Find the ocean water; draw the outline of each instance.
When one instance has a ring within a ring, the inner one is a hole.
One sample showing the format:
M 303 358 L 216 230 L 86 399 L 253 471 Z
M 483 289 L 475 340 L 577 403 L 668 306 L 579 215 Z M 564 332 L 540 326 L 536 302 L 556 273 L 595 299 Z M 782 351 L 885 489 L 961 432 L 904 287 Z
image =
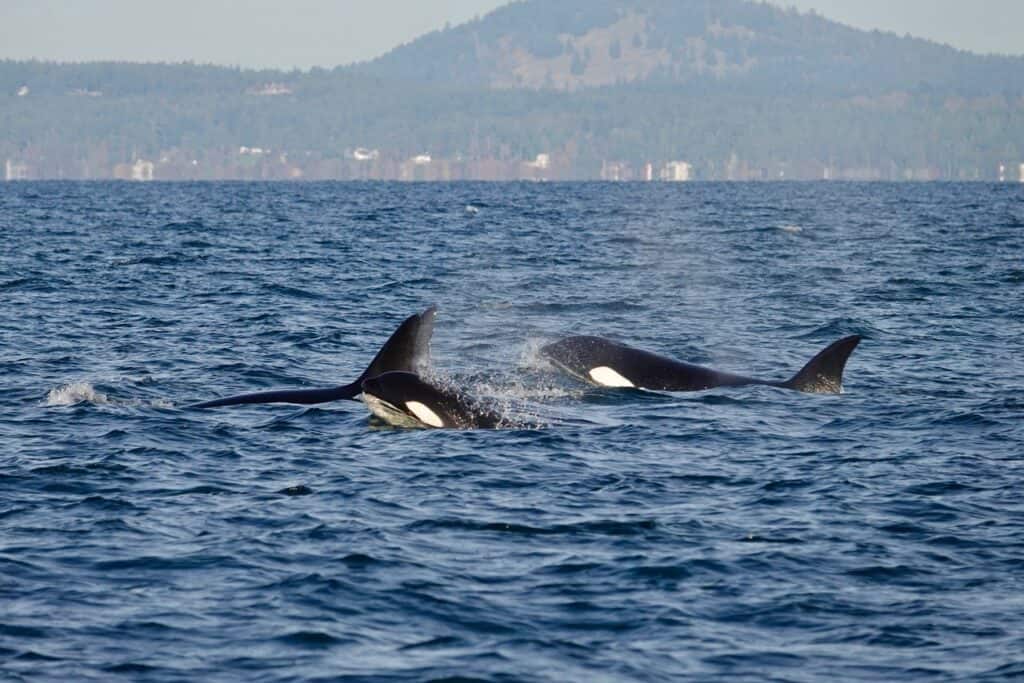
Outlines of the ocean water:
M 936 184 L 201 184 L 7 183 L 0 190 L 0 679 L 15 681 L 347 681 L 1008 680 L 1024 676 L 1024 186 Z M 439 307 L 432 351 L 434 376 L 496 405 L 514 426 L 497 431 L 400 430 L 373 423 L 357 401 L 310 407 L 256 405 L 195 412 L 181 406 L 231 393 L 347 383 L 356 377 L 400 320 L 433 304 Z M 539 346 L 568 334 L 595 334 L 717 369 L 784 380 L 827 343 L 853 333 L 865 338 L 848 363 L 843 396 L 819 396 L 758 387 L 675 394 L 598 389 L 565 377 L 538 358 Z

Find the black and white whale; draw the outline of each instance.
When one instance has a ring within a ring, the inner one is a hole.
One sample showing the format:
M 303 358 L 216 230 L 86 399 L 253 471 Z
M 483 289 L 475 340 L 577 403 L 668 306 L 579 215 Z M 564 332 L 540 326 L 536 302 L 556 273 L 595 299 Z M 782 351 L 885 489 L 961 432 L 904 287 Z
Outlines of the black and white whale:
M 432 306 L 421 313 L 413 315 L 406 319 L 383 345 L 365 371 L 354 382 L 330 388 L 288 389 L 245 394 L 217 399 L 188 406 L 190 408 L 208 408 L 246 404 L 283 403 L 309 405 L 347 399 L 358 400 L 364 380 L 391 371 L 422 372 L 429 361 L 429 347 L 437 307 Z
M 362 397 L 372 414 L 391 425 L 402 427 L 452 429 L 495 428 L 501 426 L 502 417 L 465 394 L 433 385 L 418 374 L 396 370 L 362 380 Z
M 713 388 L 764 385 L 812 393 L 841 394 L 843 373 L 848 358 L 862 339 L 858 334 L 836 341 L 818 354 L 790 379 L 785 381 L 769 381 L 732 374 L 675 360 L 600 337 L 588 336 L 569 337 L 543 347 L 540 353 L 558 367 L 574 376 L 599 386 L 644 389 L 656 391 L 699 391 Z

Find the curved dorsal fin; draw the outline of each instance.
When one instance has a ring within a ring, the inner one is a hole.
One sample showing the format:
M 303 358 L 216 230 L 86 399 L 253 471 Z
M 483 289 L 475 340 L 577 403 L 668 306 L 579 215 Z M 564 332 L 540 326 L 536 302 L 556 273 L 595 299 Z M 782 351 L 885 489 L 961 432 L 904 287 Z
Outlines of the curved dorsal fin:
M 346 399 L 353 399 L 361 393 L 361 384 L 363 380 L 391 371 L 421 373 L 429 361 L 429 347 L 437 307 L 431 306 L 421 313 L 413 315 L 406 319 L 384 344 L 364 372 L 352 383 L 336 387 L 316 389 L 290 389 L 253 393 L 223 398 L 187 406 L 191 408 L 208 408 L 246 404 L 283 403 L 310 405 Z
M 791 379 L 780 386 L 809 393 L 841 393 L 843 373 L 847 360 L 862 339 L 860 335 L 854 335 L 836 341 L 818 354 L 809 362 Z

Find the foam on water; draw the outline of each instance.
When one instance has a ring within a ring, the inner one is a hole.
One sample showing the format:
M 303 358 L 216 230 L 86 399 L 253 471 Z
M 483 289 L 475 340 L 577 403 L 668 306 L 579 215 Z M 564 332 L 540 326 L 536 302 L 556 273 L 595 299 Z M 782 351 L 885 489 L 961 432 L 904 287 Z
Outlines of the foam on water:
M 50 390 L 41 404 L 48 407 L 71 406 L 85 403 L 100 406 L 145 407 L 164 409 L 174 408 L 174 404 L 171 400 L 164 398 L 151 399 L 147 400 L 138 398 L 118 399 L 112 397 L 108 394 L 96 389 L 92 383 L 87 381 L 79 381 L 66 384 Z
M 541 349 L 553 340 L 548 338 L 530 337 L 523 344 L 519 359 L 519 365 L 524 368 L 536 370 L 541 369 L 547 369 L 551 367 L 550 362 L 541 354 Z
M 42 404 L 46 406 L 70 406 L 82 403 L 90 403 L 96 405 L 107 405 L 111 402 L 106 394 L 96 391 L 93 385 L 88 382 L 73 382 L 50 390 Z

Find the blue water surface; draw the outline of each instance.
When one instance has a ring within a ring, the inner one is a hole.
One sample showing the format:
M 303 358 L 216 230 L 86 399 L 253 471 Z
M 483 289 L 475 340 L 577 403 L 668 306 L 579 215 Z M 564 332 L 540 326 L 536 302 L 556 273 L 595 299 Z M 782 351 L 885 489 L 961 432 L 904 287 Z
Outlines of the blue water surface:
M 1024 186 L 965 184 L 192 184 L 8 183 L 0 189 L 0 678 L 13 681 L 351 681 L 1000 680 L 1024 677 Z M 433 304 L 440 306 L 432 352 L 435 377 L 493 403 L 515 426 L 497 431 L 400 430 L 372 423 L 362 403 L 185 410 L 188 403 L 251 390 L 343 384 L 355 378 L 402 319 Z M 679 394 L 598 389 L 565 377 L 538 357 L 539 346 L 567 334 L 598 334 L 680 359 L 768 379 L 786 379 L 826 344 L 848 334 L 865 337 L 847 366 L 844 395 L 821 397 L 760 386 Z

